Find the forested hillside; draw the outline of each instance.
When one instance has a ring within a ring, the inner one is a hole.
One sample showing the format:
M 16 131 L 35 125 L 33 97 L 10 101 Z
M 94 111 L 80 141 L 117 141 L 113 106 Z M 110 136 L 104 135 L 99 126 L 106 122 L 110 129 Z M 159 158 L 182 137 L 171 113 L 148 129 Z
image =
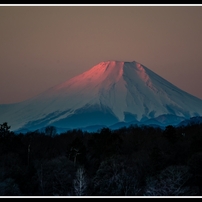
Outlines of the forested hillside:
M 44 132 L 35 131 L 24 134 L 16 134 L 10 131 L 9 123 L 0 124 L 0 195 L 3 196 L 202 196 L 202 124 L 192 124 L 180 127 L 167 126 L 165 130 L 147 126 L 139 127 L 134 125 L 127 128 L 121 128 L 117 130 L 112 130 L 105 128 L 97 132 L 92 133 L 79 130 L 73 130 L 58 134 L 54 127 L 47 127 Z

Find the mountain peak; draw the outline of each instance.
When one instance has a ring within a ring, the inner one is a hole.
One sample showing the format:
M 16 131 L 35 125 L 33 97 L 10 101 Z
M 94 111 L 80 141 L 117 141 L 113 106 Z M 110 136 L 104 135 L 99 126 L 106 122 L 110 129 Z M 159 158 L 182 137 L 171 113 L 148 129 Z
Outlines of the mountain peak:
M 126 64 L 132 65 L 136 64 L 140 64 L 141 66 L 141 64 L 135 61 L 123 61 L 113 60 L 109 60 L 107 61 L 103 61 L 94 66 L 94 67 L 99 66 L 106 67 L 104 66 L 109 66 L 110 65 L 112 67 L 119 68 L 117 67 L 124 66 Z
M 147 120 L 153 118 L 166 114 L 188 118 L 202 114 L 202 100 L 191 95 L 178 88 L 155 73 L 143 65 L 135 61 L 130 62 L 110 60 L 98 63 L 87 71 L 40 94 L 32 99 L 12 105 L 0 105 L 0 122 L 7 122 L 15 129 L 22 127 L 31 127 L 37 129 L 37 127 L 44 127 L 49 125 L 64 128 L 86 127 L 92 125 L 104 125 L 108 126 L 118 122 L 137 121 Z
M 143 65 L 142 64 L 135 61 L 123 61 L 111 60 L 107 60 L 109 61 L 104 61 L 99 63 L 93 67 L 89 70 L 88 69 L 88 73 L 91 69 L 95 70 L 95 69 L 99 71 L 100 70 L 106 69 L 104 70 L 116 68 L 117 69 L 130 68 L 128 67 L 133 68 L 134 68 L 139 71 L 145 71 L 145 67 L 147 69 L 149 68 L 147 68 Z

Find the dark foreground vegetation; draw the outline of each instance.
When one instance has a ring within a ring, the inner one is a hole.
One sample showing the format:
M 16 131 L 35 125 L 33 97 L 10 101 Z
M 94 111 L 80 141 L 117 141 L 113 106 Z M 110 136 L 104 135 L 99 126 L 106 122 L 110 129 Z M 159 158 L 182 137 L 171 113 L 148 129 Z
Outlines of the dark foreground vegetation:
M 0 195 L 3 196 L 202 196 L 202 124 L 194 124 L 182 127 L 167 126 L 165 130 L 158 128 L 143 126 L 145 127 L 132 126 L 113 131 L 106 128 L 94 133 L 83 132 L 80 130 L 73 130 L 57 135 L 54 127 L 49 127 L 43 132 L 36 131 L 25 134 L 15 134 L 11 132 L 6 122 L 0 125 Z

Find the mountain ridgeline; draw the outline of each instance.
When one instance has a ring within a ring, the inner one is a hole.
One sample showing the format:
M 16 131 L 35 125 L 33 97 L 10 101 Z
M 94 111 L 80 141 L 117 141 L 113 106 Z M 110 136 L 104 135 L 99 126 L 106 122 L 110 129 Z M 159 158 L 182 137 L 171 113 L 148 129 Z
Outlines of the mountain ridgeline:
M 8 122 L 14 131 L 25 130 L 36 130 L 50 126 L 55 126 L 59 131 L 77 128 L 87 130 L 95 130 L 104 127 L 108 127 L 114 129 L 132 124 L 159 125 L 157 126 L 177 125 L 188 119 L 202 115 L 202 100 L 180 89 L 138 62 L 107 61 L 96 65 L 87 71 L 63 83 L 53 87 L 33 98 L 22 102 L 10 104 L 4 104 L 0 105 L 0 123 Z

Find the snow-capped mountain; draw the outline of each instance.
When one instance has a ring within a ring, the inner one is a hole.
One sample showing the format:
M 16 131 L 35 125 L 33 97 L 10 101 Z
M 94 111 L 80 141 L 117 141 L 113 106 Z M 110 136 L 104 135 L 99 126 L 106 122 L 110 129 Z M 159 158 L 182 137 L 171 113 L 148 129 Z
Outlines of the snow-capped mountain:
M 181 121 L 188 118 L 202 115 L 202 100 L 185 92 L 172 84 L 141 64 L 136 62 L 106 61 L 98 64 L 87 71 L 61 84 L 55 86 L 33 98 L 19 103 L 0 105 L 0 123 L 6 122 L 10 125 L 12 130 L 17 130 L 21 128 L 27 128 L 31 130 L 35 130 L 50 125 L 60 128 L 82 128 L 97 125 L 101 125 L 110 126 L 118 123 L 140 122 L 148 123 L 157 121 L 166 124 L 165 117 L 169 118 L 169 123 L 172 123 L 171 119 Z

